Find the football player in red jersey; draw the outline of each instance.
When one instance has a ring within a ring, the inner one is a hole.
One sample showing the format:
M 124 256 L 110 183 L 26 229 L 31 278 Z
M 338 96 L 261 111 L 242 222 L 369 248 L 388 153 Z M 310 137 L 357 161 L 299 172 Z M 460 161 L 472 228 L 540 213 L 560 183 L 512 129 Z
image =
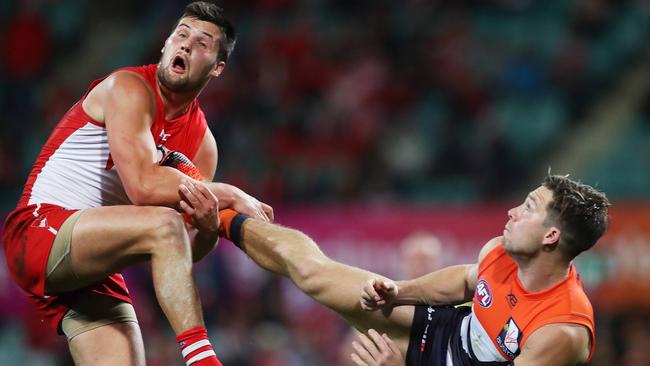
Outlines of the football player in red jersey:
M 214 247 L 218 237 L 218 208 L 230 207 L 266 221 L 273 220 L 272 208 L 231 185 L 213 182 L 217 163 L 217 147 L 196 97 L 208 82 L 222 73 L 235 42 L 235 30 L 217 5 L 205 2 L 195 2 L 188 5 L 166 41 L 158 64 L 120 69 L 93 83 L 83 98 L 70 109 L 55 128 L 35 163 L 17 207 L 6 220 L 3 241 L 9 268 L 15 280 L 25 291 L 44 317 L 67 338 L 72 356 L 77 365 L 145 365 L 142 337 L 125 283 L 119 272 L 133 263 L 150 260 L 157 299 L 176 336 L 186 363 L 196 365 L 219 365 L 205 330 L 199 296 L 192 275 L 192 262 L 204 256 Z M 192 161 L 199 173 L 193 178 L 161 161 L 164 153 L 175 150 Z M 200 204 L 179 203 L 187 193 L 186 185 L 202 196 Z M 192 227 L 187 228 L 178 209 L 191 217 Z

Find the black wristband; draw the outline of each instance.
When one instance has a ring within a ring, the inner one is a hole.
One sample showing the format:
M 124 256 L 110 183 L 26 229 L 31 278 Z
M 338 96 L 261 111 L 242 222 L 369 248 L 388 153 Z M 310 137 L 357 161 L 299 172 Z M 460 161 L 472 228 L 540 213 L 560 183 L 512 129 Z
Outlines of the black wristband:
M 230 239 L 238 248 L 242 249 L 241 245 L 241 241 L 243 238 L 241 231 L 244 222 L 250 217 L 247 215 L 239 213 L 232 219 L 230 226 Z

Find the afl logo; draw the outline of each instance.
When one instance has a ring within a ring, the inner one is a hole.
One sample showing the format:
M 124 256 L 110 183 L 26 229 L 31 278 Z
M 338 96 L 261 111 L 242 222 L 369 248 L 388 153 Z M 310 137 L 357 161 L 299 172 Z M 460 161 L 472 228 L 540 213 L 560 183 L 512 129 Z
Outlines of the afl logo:
M 492 292 L 487 281 L 482 278 L 478 283 L 476 287 L 476 298 L 478 302 L 481 306 L 486 308 L 490 306 L 492 302 Z

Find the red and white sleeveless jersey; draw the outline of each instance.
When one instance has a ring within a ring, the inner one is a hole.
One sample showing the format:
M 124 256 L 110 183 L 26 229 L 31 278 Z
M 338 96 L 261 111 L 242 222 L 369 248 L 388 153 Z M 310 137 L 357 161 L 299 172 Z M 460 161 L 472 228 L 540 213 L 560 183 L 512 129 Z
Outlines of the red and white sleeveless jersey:
M 93 82 L 85 96 L 69 110 L 60 121 L 44 146 L 29 176 L 19 203 L 18 207 L 34 204 L 48 203 L 72 209 L 80 209 L 110 205 L 131 204 L 111 159 L 106 130 L 103 124 L 95 121 L 84 112 L 82 103 L 87 93 L 105 78 Z M 167 150 L 180 151 L 189 158 L 193 159 L 203 139 L 207 126 L 206 120 L 197 100 L 193 101 L 183 115 L 171 121 L 164 119 L 164 107 L 156 85 L 155 77 L 157 64 L 138 67 L 130 67 L 117 70 L 133 72 L 143 77 L 150 86 L 156 97 L 157 112 L 150 131 L 160 152 L 160 159 Z

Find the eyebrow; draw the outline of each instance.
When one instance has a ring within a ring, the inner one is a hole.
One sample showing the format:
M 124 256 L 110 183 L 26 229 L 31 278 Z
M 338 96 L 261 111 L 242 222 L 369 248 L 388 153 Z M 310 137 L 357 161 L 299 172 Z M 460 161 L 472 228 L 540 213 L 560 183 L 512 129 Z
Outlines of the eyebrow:
M 190 30 L 194 31 L 194 29 L 188 25 L 184 23 L 180 23 L 178 26 L 179 28 L 183 26 L 189 29 Z M 214 39 L 214 37 L 213 35 L 209 33 L 204 31 L 199 31 L 203 34 L 211 38 L 212 39 Z
M 535 205 L 535 206 L 539 206 L 537 199 L 533 196 L 533 192 L 532 192 L 528 194 L 527 198 L 531 200 Z

